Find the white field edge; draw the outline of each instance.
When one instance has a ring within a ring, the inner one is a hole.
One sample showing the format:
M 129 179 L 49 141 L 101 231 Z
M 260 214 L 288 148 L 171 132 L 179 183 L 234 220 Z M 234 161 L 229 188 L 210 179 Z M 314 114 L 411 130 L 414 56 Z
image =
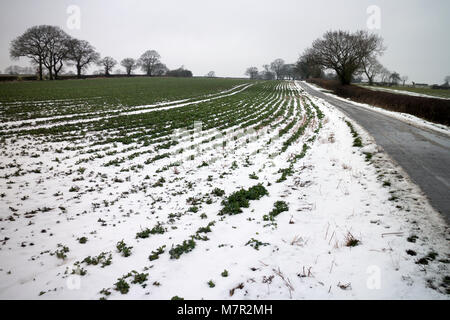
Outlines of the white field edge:
M 386 88 L 364 85 L 360 87 L 371 89 L 369 90 L 377 91 L 381 91 L 395 93 L 400 94 L 413 96 L 420 97 L 433 98 L 446 100 L 450 100 L 450 98 L 441 97 L 437 96 L 430 95 L 418 93 L 405 90 L 401 90 Z
M 382 108 L 358 102 L 338 96 L 314 84 L 309 83 L 305 81 L 301 82 L 305 84 L 316 90 L 320 91 L 324 94 L 332 97 L 346 102 L 350 102 L 355 105 L 362 107 L 385 114 L 397 119 L 405 122 L 411 125 L 417 126 L 423 128 L 436 131 L 450 136 L 450 127 L 446 126 L 446 125 L 434 123 L 420 118 L 410 114 L 392 111 L 387 110 Z
M 105 159 L 90 163 L 86 171 L 99 171 L 122 178 L 131 175 L 131 181 L 113 185 L 102 192 L 85 193 L 79 200 L 67 191 L 75 182 L 63 173 L 79 168 L 75 165 L 76 153 L 67 152 L 68 159 L 55 169 L 56 175 L 45 169 L 52 165 L 53 155 L 45 154 L 36 160 L 17 156 L 16 161 L 33 168 L 39 160 L 44 171 L 25 180 L 21 177 L 7 179 L 15 182 L 9 189 L 2 179 L 0 192 L 7 195 L 0 199 L 0 299 L 98 299 L 105 296 L 99 293 L 104 287 L 112 293 L 106 299 L 169 299 L 174 296 L 190 299 L 448 299 L 440 285 L 448 270 L 447 264 L 436 261 L 448 258 L 448 227 L 420 190 L 396 164 L 374 143 L 374 139 L 359 126 L 323 100 L 310 96 L 303 91 L 324 113 L 323 126 L 305 157 L 294 164 L 294 174 L 281 183 L 274 183 L 290 155 L 300 153 L 304 142 L 311 137 L 318 124 L 314 120 L 302 136 L 284 153 L 272 160 L 268 155 L 277 152 L 285 138 L 267 145 L 274 132 L 261 132 L 261 138 L 246 144 L 238 141 L 224 153 L 205 147 L 201 156 L 192 161 L 184 161 L 175 169 L 152 175 L 156 170 L 175 161 L 169 158 L 145 166 L 145 171 L 138 174 L 116 172 L 117 168 L 101 167 Z M 263 182 L 270 194 L 254 201 L 240 214 L 226 217 L 220 222 L 221 198 L 214 197 L 211 205 L 201 204 L 199 213 L 188 213 L 187 197 L 208 195 L 215 186 L 224 189 L 227 196 L 241 187 L 248 188 L 258 183 Z M 150 194 L 131 193 L 116 204 L 92 211 L 92 203 L 111 200 L 143 179 L 147 172 L 153 184 L 163 175 L 167 182 L 163 186 L 152 189 Z M 214 219 L 215 224 L 207 235 L 210 241 L 198 241 L 194 250 L 184 254 L 178 259 L 170 259 L 168 252 L 172 245 L 177 245 Z M 75 262 L 102 252 L 112 252 L 112 264 L 104 267 L 82 264 L 87 273 L 83 276 L 71 274 Z M 118 279 L 133 270 L 149 274 L 144 287 L 127 280 L 131 288 L 127 294 L 121 294 L 113 288 Z M 8 144 L 0 159 L 1 166 L 13 161 L 3 155 L 17 153 L 23 144 L 38 150 L 49 146 L 29 139 Z M 268 223 L 262 219 L 279 199 L 287 202 L 290 208 L 276 217 L 277 228 L 263 226 Z M 31 220 L 20 216 L 13 221 L 5 219 L 12 214 L 11 207 L 20 213 L 45 206 L 56 209 L 60 204 L 66 207 L 67 213 L 58 213 L 57 209 L 38 213 Z M 147 227 L 152 228 L 159 220 L 169 231 L 144 239 L 135 239 L 136 233 Z M 363 140 L 363 148 L 352 147 L 353 139 L 345 120 L 350 121 Z M 123 257 L 116 251 L 116 243 L 122 239 L 132 247 L 132 256 Z M 70 248 L 64 260 L 48 253 L 58 249 L 58 242 Z M 415 263 L 431 251 L 438 253 L 438 257 L 426 266 Z M 345 246 L 345 237 L 349 232 L 362 243 L 352 248 Z M 157 260 L 149 261 L 150 252 L 165 244 L 165 252 Z M 256 250 L 245 244 L 252 238 L 268 244 Z M 182 216 L 171 224 L 166 223 L 168 214 L 182 212 Z M 198 168 L 202 162 L 219 155 L 218 160 L 207 167 Z M 364 152 L 373 152 L 372 162 L 366 162 Z M 83 236 L 88 238 L 87 244 L 80 244 L 76 239 Z M 411 234 L 418 236 L 415 243 L 406 241 Z M 184 182 L 192 182 L 196 186 L 191 192 Z M 233 160 L 239 164 L 238 170 L 230 170 Z M 177 145 L 177 149 L 193 142 L 186 140 Z M 382 181 L 391 181 L 391 186 L 383 188 Z M 248 178 L 254 171 L 260 180 Z M 388 201 L 392 194 L 398 197 L 398 201 Z M 417 256 L 408 255 L 405 250 L 413 250 Z M 100 218 L 105 220 L 106 227 L 97 222 Z M 225 269 L 229 272 L 227 277 L 220 276 Z M 216 284 L 212 289 L 207 283 L 211 280 Z M 290 83 L 291 88 L 301 90 L 296 84 Z M 200 219 L 200 213 L 206 213 L 207 219 Z M 52 196 L 59 191 L 64 192 L 60 197 Z M 31 196 L 28 200 L 20 200 L 25 195 Z M 219 178 L 223 171 L 231 173 Z M 103 182 L 93 180 L 92 185 Z

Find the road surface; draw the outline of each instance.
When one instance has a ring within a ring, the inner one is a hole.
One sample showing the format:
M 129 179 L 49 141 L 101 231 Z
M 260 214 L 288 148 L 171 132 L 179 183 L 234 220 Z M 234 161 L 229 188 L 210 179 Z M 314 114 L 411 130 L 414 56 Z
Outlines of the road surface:
M 357 122 L 369 132 L 380 146 L 403 168 L 428 197 L 433 207 L 442 214 L 446 221 L 450 223 L 450 136 L 428 129 L 417 127 L 384 114 L 361 107 L 350 102 L 346 102 L 329 96 L 320 91 L 316 90 L 305 84 L 300 82 L 300 84 L 308 93 L 325 100 L 342 111 L 348 116 Z

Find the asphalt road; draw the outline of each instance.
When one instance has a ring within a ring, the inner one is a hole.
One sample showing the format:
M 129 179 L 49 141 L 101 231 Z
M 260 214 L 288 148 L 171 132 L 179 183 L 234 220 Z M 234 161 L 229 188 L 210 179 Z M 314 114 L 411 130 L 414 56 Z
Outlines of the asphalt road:
M 433 207 L 440 212 L 448 223 L 450 222 L 450 137 L 441 133 L 428 129 L 417 127 L 384 114 L 361 107 L 350 102 L 346 102 L 329 96 L 300 82 L 301 87 L 310 94 L 323 99 L 338 108 L 364 128 L 374 137 L 378 145 L 382 147 L 409 175 L 428 197 Z

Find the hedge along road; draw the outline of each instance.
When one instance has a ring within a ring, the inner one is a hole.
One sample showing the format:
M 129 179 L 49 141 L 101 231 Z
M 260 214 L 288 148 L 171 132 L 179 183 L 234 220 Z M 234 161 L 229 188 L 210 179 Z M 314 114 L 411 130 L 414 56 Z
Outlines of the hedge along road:
M 312 88 L 305 83 L 299 82 L 302 88 L 311 94 L 326 101 L 341 110 L 348 116 L 357 122 L 369 132 L 380 146 L 408 173 L 411 178 L 422 190 L 426 194 L 434 208 L 440 212 L 448 223 L 450 222 L 450 137 L 442 133 L 412 125 L 384 114 L 361 107 L 354 104 L 337 99 Z

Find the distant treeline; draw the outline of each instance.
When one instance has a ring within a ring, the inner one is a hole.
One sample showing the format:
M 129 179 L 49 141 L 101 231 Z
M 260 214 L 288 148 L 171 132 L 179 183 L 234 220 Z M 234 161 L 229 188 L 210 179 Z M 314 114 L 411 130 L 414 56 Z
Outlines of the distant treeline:
M 38 75 L 0 75 L 0 81 L 32 81 L 39 80 Z M 84 74 L 80 76 L 75 75 L 71 74 L 66 74 L 58 76 L 58 80 L 64 80 L 83 79 L 87 79 L 104 78 L 107 76 L 100 74 L 94 74 L 90 75 Z M 112 74 L 107 77 L 110 78 L 115 78 L 138 77 L 149 77 L 144 74 L 133 74 L 129 76 L 125 74 Z M 157 76 L 160 77 L 165 77 L 169 75 Z
M 52 80 L 60 78 L 65 65 L 73 65 L 76 69 L 76 78 L 87 77 L 82 75 L 90 65 L 98 65 L 103 69 L 93 73 L 97 75 L 111 76 L 113 69 L 118 63 L 113 57 L 107 56 L 103 58 L 88 41 L 77 39 L 69 35 L 59 27 L 47 25 L 32 26 L 11 42 L 10 49 L 10 58 L 17 59 L 22 57 L 29 58 L 36 71 L 37 76 L 39 80 L 47 79 Z M 144 72 L 146 76 L 159 76 L 192 77 L 192 72 L 181 67 L 174 70 L 169 70 L 166 65 L 161 62 L 159 53 L 154 50 L 147 50 L 137 59 L 129 57 L 121 60 L 120 65 L 125 68 L 125 72 L 127 76 L 131 76 L 134 70 L 139 68 Z M 15 79 L 23 79 L 32 80 L 28 76 Z M 1 80 L 9 80 L 9 77 L 2 77 Z M 9 73 L 14 73 L 14 69 L 6 72 Z
M 251 79 L 262 79 L 266 80 L 275 79 L 297 79 L 304 80 L 312 78 L 317 78 L 337 80 L 346 85 L 361 82 L 365 78 L 370 85 L 375 84 L 377 79 L 383 84 L 391 86 L 402 84 L 404 87 L 409 78 L 407 75 L 401 75 L 397 72 L 389 70 L 379 62 L 379 58 L 387 48 L 383 45 L 383 40 L 379 35 L 360 30 L 352 33 L 347 31 L 328 31 L 320 38 L 313 41 L 310 47 L 303 51 L 296 63 L 286 64 L 283 59 L 276 59 L 272 63 L 263 65 L 263 71 L 254 66 L 247 68 L 245 74 Z M 433 85 L 432 88 L 443 89 L 449 88 L 450 76 L 446 76 L 443 85 Z M 424 84 L 416 84 L 422 86 Z
M 100 74 L 92 74 L 90 75 L 84 74 L 79 77 L 79 76 L 72 74 L 66 74 L 58 76 L 58 80 L 65 80 L 88 79 L 115 78 L 128 78 L 141 77 L 143 78 L 148 76 L 144 74 L 133 74 L 129 75 L 123 74 L 112 74 L 107 76 Z M 16 75 L 0 74 L 0 82 L 17 81 L 34 81 L 39 80 L 38 75 Z M 189 73 L 183 72 L 177 72 L 176 70 L 172 70 L 173 72 L 169 71 L 167 74 L 159 76 L 152 76 L 156 78 L 178 77 L 206 78 L 203 76 L 195 76 L 185 75 Z M 232 79 L 245 79 L 243 78 L 229 77 Z

